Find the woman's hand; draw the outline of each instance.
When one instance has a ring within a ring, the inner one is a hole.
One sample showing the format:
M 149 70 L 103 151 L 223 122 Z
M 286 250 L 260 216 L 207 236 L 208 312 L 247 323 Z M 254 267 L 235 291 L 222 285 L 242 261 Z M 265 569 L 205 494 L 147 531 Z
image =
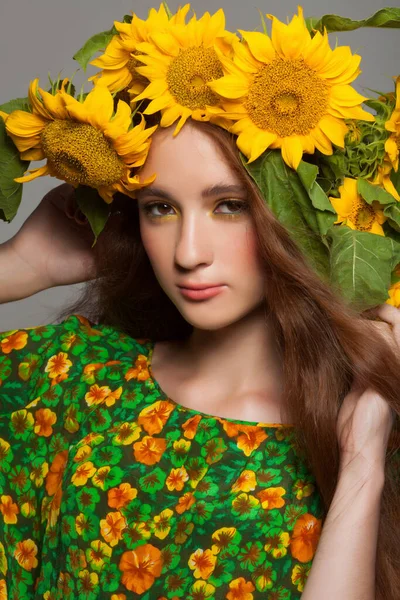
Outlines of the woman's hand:
M 383 397 L 371 389 L 363 390 L 355 385 L 345 398 L 339 412 L 337 424 L 337 433 L 341 456 L 340 473 L 352 466 L 359 471 L 360 467 L 367 477 L 378 470 L 382 471 L 384 467 L 387 446 L 390 434 L 393 427 L 395 416 L 393 411 Z M 374 325 L 387 340 L 396 350 L 400 350 L 400 310 L 388 304 L 384 304 L 377 309 L 375 313 L 382 321 L 374 321 Z
M 92 247 L 94 237 L 89 224 L 84 216 L 79 210 L 74 197 L 74 187 L 65 183 L 50 190 L 43 198 L 38 206 L 27 219 L 15 236 L 6 242 L 8 252 L 14 253 L 21 266 L 21 272 L 26 272 L 37 281 L 37 289 L 45 289 L 60 285 L 75 284 L 93 279 L 96 275 L 95 270 L 94 253 Z

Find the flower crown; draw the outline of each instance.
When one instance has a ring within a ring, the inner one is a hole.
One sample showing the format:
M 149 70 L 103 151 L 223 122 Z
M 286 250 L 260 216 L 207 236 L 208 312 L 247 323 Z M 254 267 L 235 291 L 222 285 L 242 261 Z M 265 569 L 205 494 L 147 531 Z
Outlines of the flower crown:
M 359 311 L 387 302 L 400 307 L 400 75 L 395 78 L 394 89 L 369 100 L 350 87 L 359 74 L 361 57 L 352 53 L 348 45 L 330 49 L 328 32 L 352 30 L 361 27 L 400 27 L 400 8 L 385 8 L 362 22 L 328 14 L 320 19 L 304 18 L 301 6 L 287 25 L 268 13 L 272 31 L 261 13 L 262 31 L 226 31 L 224 10 L 197 18 L 195 12 L 187 23 L 190 4 L 180 7 L 174 15 L 163 1 L 158 10 L 151 8 L 145 21 L 134 14 L 125 16 L 122 22 L 115 21 L 111 30 L 92 36 L 74 56 L 85 71 L 89 63 L 101 69 L 87 80 L 92 82 L 91 92 L 77 94 L 70 79 L 51 81 L 49 90 L 40 89 L 38 79 L 31 81 L 27 98 L 12 100 L 0 106 L 0 156 L 7 169 L 0 177 L 0 217 L 9 223 L 16 215 L 22 196 L 22 184 L 47 174 L 75 186 L 77 203 L 91 225 L 96 241 L 111 214 L 110 206 L 117 191 L 134 198 L 136 190 L 153 182 L 156 176 L 143 180 L 138 169 L 146 160 L 154 130 L 175 124 L 174 137 L 189 119 L 209 121 L 234 134 L 244 166 L 260 190 L 264 200 L 297 243 L 313 268 Z M 42 161 L 46 163 L 26 173 L 30 161 Z M 153 115 L 158 116 L 157 125 L 149 126 Z M 373 113 L 361 108 L 364 103 Z

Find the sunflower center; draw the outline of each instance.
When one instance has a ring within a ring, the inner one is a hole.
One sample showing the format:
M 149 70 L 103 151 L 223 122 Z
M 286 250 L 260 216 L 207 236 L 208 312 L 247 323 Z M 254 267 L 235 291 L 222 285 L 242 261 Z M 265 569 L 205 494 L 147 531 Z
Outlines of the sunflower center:
M 216 105 L 220 97 L 207 86 L 207 82 L 220 78 L 224 75 L 221 63 L 214 48 L 206 48 L 202 45 L 198 47 L 192 47 L 185 49 L 180 49 L 178 56 L 174 58 L 169 66 L 166 79 L 171 93 L 179 104 L 192 110 L 199 109 L 203 109 L 208 105 Z
M 126 65 L 126 67 L 131 74 L 133 79 L 138 82 L 148 83 L 148 80 L 144 76 L 140 74 L 136 71 L 136 67 L 145 66 L 142 62 L 136 58 L 136 55 L 140 55 L 140 51 L 135 50 L 131 52 L 130 57 Z
M 246 100 L 246 108 L 251 119 L 258 127 L 275 133 L 282 137 L 294 135 L 306 135 L 315 127 L 326 112 L 329 100 L 329 89 L 326 83 L 305 63 L 304 59 L 288 60 L 277 57 L 275 60 L 261 68 L 254 78 L 253 82 L 250 87 L 248 96 Z
M 349 219 L 354 225 L 358 230 L 365 231 L 370 231 L 375 220 L 376 215 L 373 207 L 360 197 L 355 203 L 351 212 L 349 216 Z
M 66 120 L 56 120 L 49 123 L 42 132 L 41 139 L 43 151 L 49 162 L 59 178 L 71 184 L 81 184 L 96 188 L 112 185 L 121 179 L 124 170 L 124 166 L 114 148 L 101 132 L 89 124 L 73 122 Z

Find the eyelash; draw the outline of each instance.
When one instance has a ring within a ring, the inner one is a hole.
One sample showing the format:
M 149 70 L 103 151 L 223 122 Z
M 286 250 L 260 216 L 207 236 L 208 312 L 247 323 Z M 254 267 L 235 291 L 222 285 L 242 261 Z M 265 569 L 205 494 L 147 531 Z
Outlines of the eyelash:
M 216 213 L 221 214 L 225 217 L 233 219 L 240 217 L 244 213 L 248 212 L 248 206 L 247 202 L 230 200 L 226 200 L 221 202 L 216 206 L 218 207 L 222 204 L 229 204 L 239 206 L 243 209 L 240 213 Z M 143 210 L 148 217 L 154 219 L 159 219 L 163 217 L 168 217 L 173 216 L 169 214 L 161 215 L 157 215 L 151 214 L 152 207 L 157 206 L 170 206 L 166 203 L 160 202 L 152 202 L 154 203 L 149 203 L 143 206 Z

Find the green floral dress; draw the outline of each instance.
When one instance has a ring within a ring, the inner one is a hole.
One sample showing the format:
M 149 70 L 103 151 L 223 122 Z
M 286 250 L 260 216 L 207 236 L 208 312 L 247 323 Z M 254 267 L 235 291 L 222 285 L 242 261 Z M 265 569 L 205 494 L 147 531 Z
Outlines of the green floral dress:
M 321 529 L 322 503 L 313 478 L 296 453 L 291 425 L 255 423 L 217 417 L 181 406 L 168 397 L 151 374 L 151 359 L 154 342 L 148 339 L 134 339 L 109 326 L 92 324 L 80 315 L 72 315 L 61 323 L 0 333 L 0 599 L 89 600 L 165 599 L 299 600 L 312 564 Z

